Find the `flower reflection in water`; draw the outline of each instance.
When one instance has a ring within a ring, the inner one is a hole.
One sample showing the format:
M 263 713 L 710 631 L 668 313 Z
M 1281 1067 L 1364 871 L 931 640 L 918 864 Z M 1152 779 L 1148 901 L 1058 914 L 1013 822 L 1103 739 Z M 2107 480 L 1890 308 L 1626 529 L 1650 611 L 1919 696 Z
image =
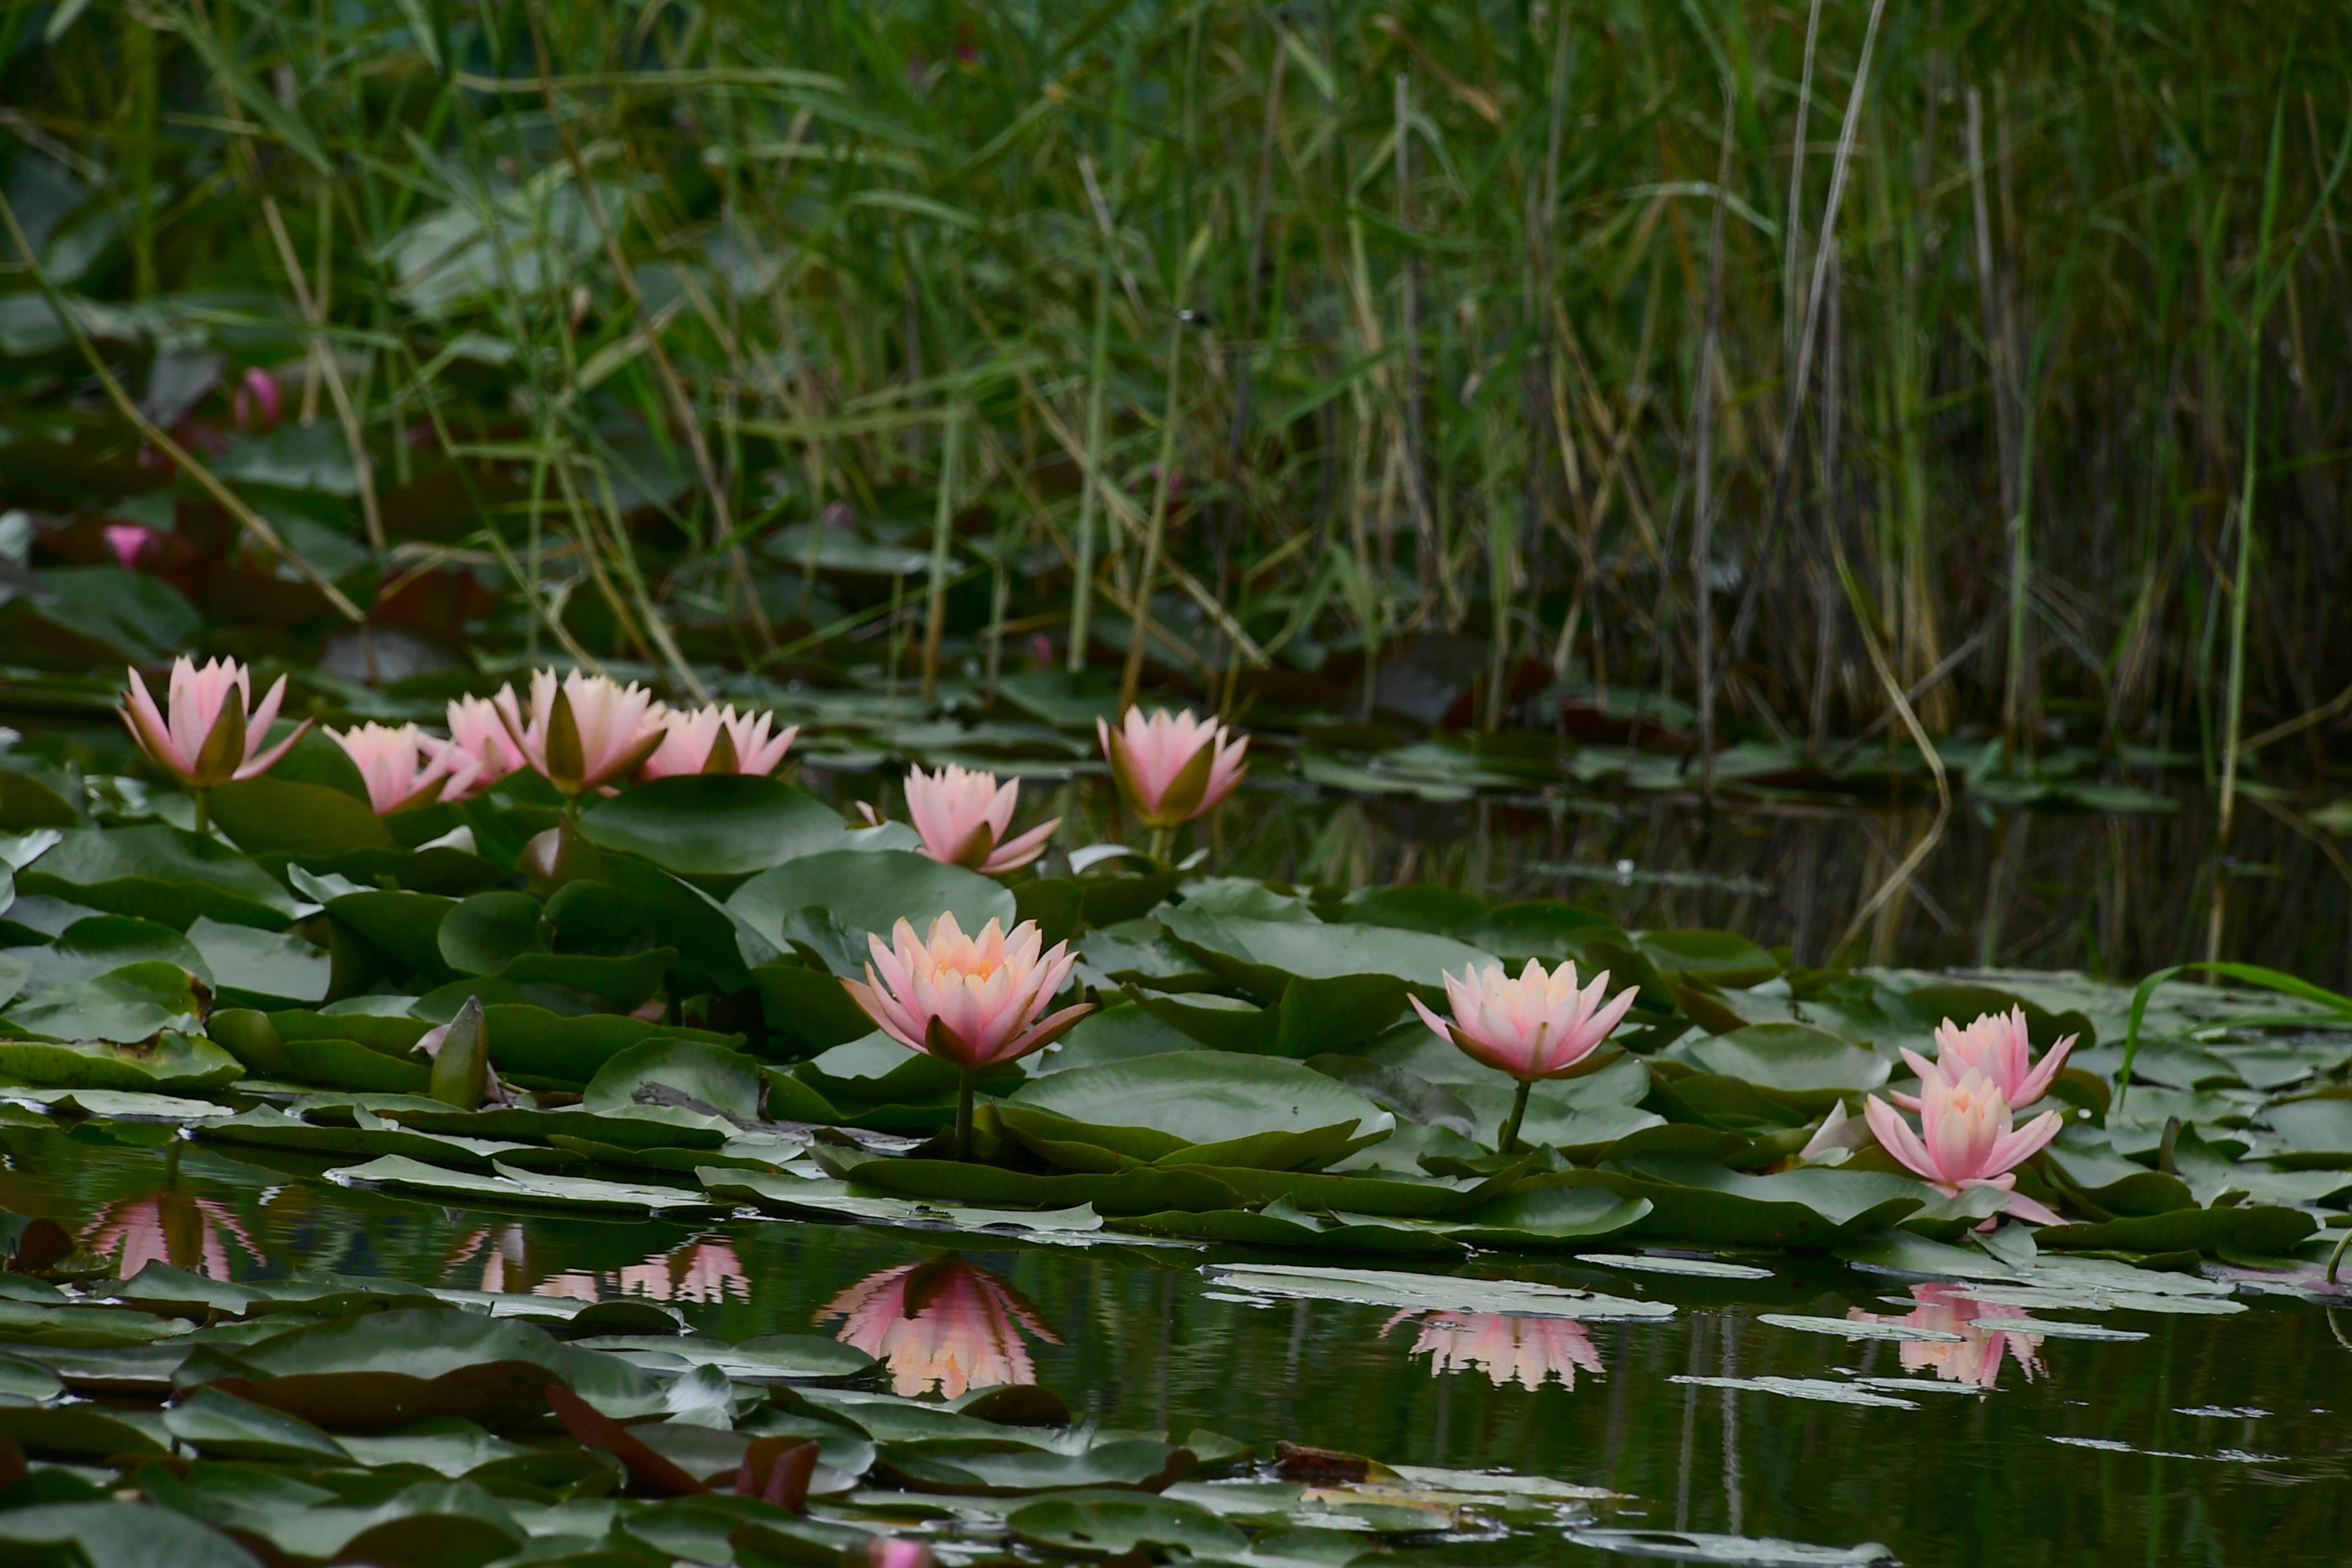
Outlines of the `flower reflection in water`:
M 748 1279 L 740 1257 L 731 1246 L 718 1241 L 698 1241 L 618 1271 L 619 1293 L 666 1302 L 718 1304 L 731 1298 L 749 1302 L 751 1296 Z
M 1920 1283 L 1910 1288 L 1917 1306 L 1905 1314 L 1878 1314 L 1857 1308 L 1848 1310 L 1849 1320 L 1926 1328 L 1960 1335 L 1958 1341 L 1905 1341 L 1898 1345 L 1901 1365 L 1911 1374 L 1928 1373 L 1944 1381 L 1971 1383 L 1988 1391 L 1995 1386 L 2005 1358 L 2014 1357 L 2029 1382 L 2046 1371 L 2039 1352 L 2041 1334 L 1988 1327 L 1986 1321 L 2024 1317 L 2019 1308 L 1972 1300 L 1960 1294 L 1961 1287 L 1940 1283 Z
M 1023 1331 L 1048 1343 L 1060 1344 L 1030 1304 L 1003 1280 L 955 1257 L 885 1269 L 849 1286 L 816 1314 L 816 1322 L 843 1318 L 837 1339 L 888 1363 L 896 1392 L 906 1396 L 937 1390 L 950 1398 L 974 1387 L 1035 1383 L 1035 1369 L 1022 1337 Z
M 1604 1374 L 1600 1353 L 1584 1324 L 1572 1319 L 1433 1310 L 1417 1315 L 1410 1311 L 1397 1313 L 1383 1328 L 1384 1335 L 1410 1319 L 1419 1323 L 1412 1353 L 1431 1355 L 1433 1375 L 1466 1369 L 1482 1369 L 1498 1387 L 1515 1382 L 1529 1389 L 1539 1388 L 1556 1375 L 1564 1389 L 1573 1389 L 1580 1371 L 1599 1378 Z
M 227 1205 L 168 1189 L 144 1197 L 123 1200 L 108 1206 L 81 1239 L 89 1251 L 100 1257 L 118 1257 L 116 1273 L 128 1280 L 151 1262 L 164 1263 L 220 1280 L 230 1278 L 229 1244 L 232 1240 L 257 1264 L 267 1261 L 261 1250 Z
M 474 1231 L 457 1248 L 447 1266 L 453 1269 L 478 1257 L 482 1264 L 478 1289 L 486 1292 L 527 1293 L 594 1302 L 609 1295 L 639 1297 L 663 1302 L 713 1304 L 751 1299 L 748 1276 L 735 1248 L 720 1241 L 697 1240 L 666 1253 L 653 1253 L 641 1262 L 600 1273 L 576 1269 L 548 1273 L 533 1267 L 530 1237 L 526 1226 L 511 1223 Z

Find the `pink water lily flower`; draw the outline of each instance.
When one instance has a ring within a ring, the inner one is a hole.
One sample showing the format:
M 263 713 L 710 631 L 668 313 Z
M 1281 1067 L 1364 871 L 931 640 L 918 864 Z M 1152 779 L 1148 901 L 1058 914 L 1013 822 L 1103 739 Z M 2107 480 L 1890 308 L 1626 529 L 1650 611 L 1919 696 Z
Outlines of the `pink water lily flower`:
M 541 669 L 531 674 L 529 712 L 523 710 L 510 685 L 492 700 L 508 732 L 529 764 L 568 797 L 612 785 L 635 772 L 667 737 L 652 693 L 634 683 L 624 686 L 605 677 L 575 670 L 559 679 L 551 669 Z
M 394 727 L 371 722 L 341 731 L 327 731 L 357 766 L 368 788 L 371 805 L 379 816 L 388 816 L 438 798 L 461 796 L 469 789 L 479 764 L 471 754 L 450 742 L 425 735 L 414 723 Z
M 907 1047 L 951 1062 L 962 1070 L 954 1140 L 959 1156 L 970 1155 L 973 1093 L 982 1068 L 1009 1063 L 1051 1042 L 1093 1007 L 1082 1002 L 1045 1015 L 1076 963 L 1062 942 L 1041 952 L 1042 936 L 1034 921 L 1021 921 L 1007 934 L 993 917 L 974 937 L 964 934 L 951 911 L 934 920 L 927 939 L 919 939 L 909 921 L 898 921 L 890 947 L 869 933 L 872 956 L 864 983 L 843 980 L 844 987 L 884 1032 Z
M 124 706 L 117 710 L 138 744 L 150 758 L 198 790 L 261 775 L 283 757 L 311 724 L 307 719 L 276 746 L 263 746 L 282 702 L 287 680 L 281 675 L 256 706 L 251 701 L 249 671 L 236 660 L 215 659 L 200 668 L 184 655 L 172 667 L 165 707 L 160 710 L 137 670 L 130 670 Z
M 1921 1130 L 1916 1133 L 1895 1108 L 1874 1095 L 1864 1102 L 1870 1130 L 1891 1156 L 1939 1190 L 1954 1195 L 1966 1187 L 1991 1187 L 2006 1192 L 2005 1213 L 2037 1225 L 2059 1224 L 2060 1217 L 2043 1205 L 2014 1191 L 2014 1169 L 2043 1148 L 2060 1131 L 2063 1121 L 2057 1110 L 2046 1111 L 2022 1128 L 2014 1128 L 2012 1110 L 1996 1084 L 1972 1068 L 1954 1080 L 1937 1073 L 1922 1079 Z
M 2021 1005 L 2005 1014 L 1983 1014 L 1963 1030 L 1947 1017 L 1935 1031 L 1936 1057 L 1931 1062 L 1906 1047 L 1901 1054 L 1924 1084 L 1931 1073 L 1953 1080 L 1970 1068 L 1981 1073 L 1999 1089 L 2012 1108 L 2024 1109 L 2044 1098 L 2079 1037 L 2071 1034 L 2054 1044 L 2038 1063 L 2032 1062 L 2027 1024 Z M 1892 1099 L 1906 1110 L 1918 1111 L 1921 1102 L 1918 1096 L 1894 1090 Z
M 1097 718 L 1098 738 L 1117 786 L 1130 809 L 1147 826 L 1168 829 L 1204 815 L 1230 795 L 1245 772 L 1246 737 L 1234 738 L 1225 725 L 1195 718 L 1190 710 L 1172 715 L 1165 709 L 1156 710 L 1147 718 L 1139 709 L 1129 708 L 1116 729 Z
M 527 758 L 509 734 L 494 700 L 478 697 L 465 697 L 449 701 L 446 711 L 451 745 L 472 761 L 462 785 L 454 771 L 440 798 L 453 802 L 486 791 L 501 779 L 528 765 Z
M 1449 1023 L 1415 996 L 1409 998 L 1425 1025 L 1481 1063 L 1515 1077 L 1520 1084 L 1496 1146 L 1507 1152 L 1514 1147 L 1532 1085 L 1537 1080 L 1581 1075 L 1614 1058 L 1595 1054 L 1632 1005 L 1637 992 L 1632 987 L 1603 1002 L 1611 973 L 1604 970 L 1582 989 L 1572 960 L 1549 972 L 1532 957 L 1516 980 L 1498 963 L 1466 967 L 1461 976 L 1440 972 L 1454 1017 Z
M 921 839 L 920 851 L 933 859 L 993 875 L 1019 868 L 1040 858 L 1059 817 L 1008 840 L 1006 837 L 1019 797 L 1019 780 L 1000 784 L 993 773 L 949 763 L 933 775 L 918 767 L 909 770 L 905 787 L 910 817 Z
M 798 727 L 788 727 L 772 736 L 772 715 L 739 713 L 733 706 L 707 705 L 695 710 L 657 710 L 665 735 L 658 747 L 646 761 L 640 773 L 645 779 L 706 773 L 769 776 L 774 774 L 796 738 Z
M 889 947 L 877 935 L 868 935 L 872 956 L 865 983 L 844 980 L 845 989 L 883 1031 L 907 1047 L 940 1058 L 968 1070 L 1008 1063 L 1048 1043 L 1091 1009 L 1091 1004 L 1078 1003 L 1045 1017 L 1045 1012 L 1076 963 L 1062 942 L 1041 952 L 1042 936 L 1034 921 L 1021 921 L 1008 934 L 993 918 L 975 935 L 965 935 L 951 911 L 936 918 L 926 939 L 919 940 L 909 921 L 898 921 Z

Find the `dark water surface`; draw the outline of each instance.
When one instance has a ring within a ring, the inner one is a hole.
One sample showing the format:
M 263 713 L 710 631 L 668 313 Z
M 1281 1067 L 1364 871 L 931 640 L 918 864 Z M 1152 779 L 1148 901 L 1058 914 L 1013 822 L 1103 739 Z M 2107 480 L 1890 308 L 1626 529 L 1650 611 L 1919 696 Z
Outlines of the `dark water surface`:
M 128 1274 L 151 1258 L 237 1279 L 324 1268 L 468 1289 L 659 1299 L 724 1339 L 818 1329 L 885 1355 L 900 1392 L 1040 1380 L 1103 1425 L 1216 1429 L 1270 1451 L 1279 1439 L 1361 1453 L 1386 1463 L 1507 1469 L 1624 1494 L 1594 1506 L 1600 1529 L 1682 1529 L 1850 1549 L 1875 1541 L 1906 1564 L 2342 1564 L 2352 1552 L 2352 1313 L 2290 1297 L 2240 1294 L 2210 1311 L 2034 1311 L 2110 1340 L 1979 1327 L 2021 1310 L 1965 1300 L 1948 1288 L 1815 1260 L 1766 1256 L 1769 1278 L 1707 1280 L 1581 1262 L 1484 1259 L 1471 1267 L 1675 1305 L 1664 1321 L 1582 1323 L 1254 1297 L 1202 1269 L 1244 1255 L 1136 1245 L 953 1250 L 919 1232 L 740 1217 L 714 1228 L 457 1211 L 318 1181 L 323 1163 L 236 1158 L 217 1149 L 12 1125 L 0 1132 L 0 1207 L 58 1218 Z M 1562 1529 L 1412 1548 L 1407 1563 L 1632 1562 L 1579 1542 Z M 1763 1321 L 1764 1313 L 1845 1320 L 1856 1312 L 1961 1334 L 1958 1342 L 1862 1342 Z M 1864 1407 L 1690 1379 L 1814 1379 L 1904 1404 Z M 901 1310 L 907 1273 L 938 1261 L 929 1305 L 908 1322 Z

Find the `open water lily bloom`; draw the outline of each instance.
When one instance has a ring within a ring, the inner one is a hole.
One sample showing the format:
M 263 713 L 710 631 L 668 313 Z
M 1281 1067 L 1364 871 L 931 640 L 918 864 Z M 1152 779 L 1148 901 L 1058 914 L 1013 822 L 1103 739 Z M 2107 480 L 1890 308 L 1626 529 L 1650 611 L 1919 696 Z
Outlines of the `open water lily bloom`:
M 1164 708 L 1147 715 L 1130 707 L 1117 728 L 1097 718 L 1098 738 L 1117 786 L 1131 811 L 1146 825 L 1156 829 L 1171 828 L 1205 814 L 1230 795 L 1245 772 L 1246 737 L 1234 738 L 1225 725 L 1197 718 L 1189 710 L 1172 714 Z
M 496 703 L 490 699 L 469 697 L 451 700 L 446 710 L 451 745 L 470 759 L 474 766 L 462 781 L 454 772 L 440 798 L 452 803 L 482 792 L 528 764 L 526 758 L 509 732 Z
M 160 709 L 137 669 L 129 670 L 124 706 L 117 710 L 138 745 L 154 762 L 198 790 L 258 776 L 274 765 L 310 727 L 307 719 L 275 746 L 264 746 L 285 695 L 286 679 L 281 675 L 257 705 L 252 702 L 248 670 L 236 660 L 214 659 L 201 668 L 184 655 L 171 668 L 165 703 Z
M 551 669 L 534 671 L 527 713 L 509 685 L 494 699 L 497 711 L 523 758 L 564 795 L 571 797 L 614 784 L 636 771 L 660 747 L 667 736 L 653 694 L 634 683 L 624 686 L 605 677 L 574 670 L 559 679 Z
M 1971 1068 L 1997 1086 L 2013 1109 L 2026 1109 L 2045 1097 L 2079 1037 L 2071 1035 L 2056 1042 L 2037 1064 L 2032 1059 L 2026 1019 L 2021 1005 L 2005 1014 L 1985 1014 L 1963 1029 L 1946 1017 L 1935 1034 L 1936 1056 L 1932 1062 L 1906 1047 L 1901 1053 L 1923 1083 L 1932 1074 L 1954 1080 Z M 1894 1102 L 1916 1113 L 1921 1107 L 1919 1096 L 1893 1091 Z
M 1066 982 L 1076 961 L 1062 942 L 1042 951 L 1042 936 L 1034 921 L 1022 921 L 1008 933 L 992 918 L 977 935 L 966 936 L 951 912 L 942 912 L 932 923 L 928 938 L 918 938 L 910 921 L 898 921 L 890 945 L 869 934 L 873 962 L 866 966 L 866 982 L 842 981 L 848 993 L 886 1034 L 906 1047 L 955 1064 L 962 1074 L 954 1140 L 959 1156 L 970 1155 L 972 1100 L 978 1075 L 986 1068 L 1009 1063 L 1049 1043 L 1091 1010 L 1092 1004 L 1077 1003 L 1047 1016 L 1046 1010 Z
M 1019 780 L 1000 783 L 992 772 L 968 770 L 950 763 L 931 774 L 918 767 L 909 770 L 905 787 L 909 814 L 924 855 L 943 863 L 961 866 L 992 876 L 1019 868 L 1039 858 L 1060 819 L 1054 819 L 1016 837 L 1006 838 L 1019 798 Z
M 1499 963 L 1467 967 L 1460 976 L 1440 972 L 1454 1016 L 1449 1022 L 1413 995 L 1412 1004 L 1429 1028 L 1475 1059 L 1517 1079 L 1520 1086 L 1496 1146 L 1506 1151 L 1514 1147 L 1532 1083 L 1538 1080 L 1580 1075 L 1605 1064 L 1595 1053 L 1630 1009 L 1637 992 L 1630 987 L 1604 1002 L 1611 973 L 1603 971 L 1582 988 L 1572 960 L 1550 971 L 1531 958 L 1516 979 Z
M 424 734 L 415 725 L 389 726 L 370 722 L 343 731 L 327 731 L 357 766 L 367 787 L 372 806 L 379 816 L 389 816 L 435 799 L 460 797 L 468 791 L 480 764 L 462 748 Z
M 732 706 L 708 705 L 692 710 L 657 709 L 664 738 L 642 766 L 645 779 L 708 773 L 771 776 L 781 766 L 799 731 L 794 726 L 772 734 L 773 718 L 769 713 L 740 713 Z
M 2063 1121 L 2057 1110 L 2046 1111 L 2021 1129 L 2014 1127 L 2011 1109 L 1996 1084 L 1971 1068 L 1954 1081 L 1938 1074 L 1923 1079 L 1920 1113 L 1923 1127 L 1916 1132 L 1895 1108 L 1874 1095 L 1864 1102 L 1870 1131 L 1890 1155 L 1915 1173 L 1949 1194 L 1971 1186 L 1989 1186 L 2006 1192 L 2005 1212 L 2015 1217 L 2041 1225 L 2060 1223 L 2060 1216 L 2041 1203 L 2014 1191 L 2016 1168 L 2040 1151 L 2060 1131 Z

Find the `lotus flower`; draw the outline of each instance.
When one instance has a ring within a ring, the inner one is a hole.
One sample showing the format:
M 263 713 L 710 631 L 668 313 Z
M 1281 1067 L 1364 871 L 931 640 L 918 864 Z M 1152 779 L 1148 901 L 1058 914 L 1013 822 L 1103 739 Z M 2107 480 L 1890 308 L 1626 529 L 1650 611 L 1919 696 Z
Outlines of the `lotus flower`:
M 388 816 L 436 798 L 462 796 L 469 789 L 479 764 L 470 753 L 454 744 L 425 735 L 413 724 L 394 727 L 370 722 L 343 731 L 327 731 L 352 759 L 367 784 L 371 805 L 379 816 Z
M 1930 1062 L 1906 1047 L 1902 1054 L 1924 1084 L 1931 1074 L 1955 1080 L 1968 1069 L 1974 1068 L 1997 1087 L 2013 1109 L 2029 1108 L 2046 1095 L 2079 1037 L 2071 1035 L 2054 1044 L 2038 1064 L 2032 1062 L 2025 1016 L 2020 1005 L 2007 1014 L 1983 1014 L 1963 1030 L 1946 1017 L 1936 1030 L 1937 1057 Z M 1893 1091 L 1891 1098 L 1906 1110 L 1917 1111 L 1922 1104 L 1918 1096 Z
M 1548 973 L 1540 963 L 1531 958 L 1517 979 L 1509 978 L 1501 963 L 1489 964 L 1482 973 L 1469 965 L 1459 977 L 1441 972 L 1454 1016 L 1450 1024 L 1414 996 L 1412 1005 L 1431 1029 L 1477 1060 L 1519 1080 L 1513 1108 L 1501 1131 L 1497 1147 L 1507 1152 L 1514 1148 L 1531 1086 L 1536 1080 L 1575 1076 L 1596 1069 L 1615 1057 L 1595 1054 L 1634 1002 L 1633 987 L 1602 1002 L 1611 973 L 1604 970 L 1581 991 L 1573 961 Z
M 951 1399 L 980 1386 L 1034 1384 L 1036 1372 L 1022 1336 L 1024 1331 L 1049 1343 L 1060 1343 L 1030 1304 L 1005 1282 L 956 1257 L 884 1269 L 848 1287 L 816 1314 L 815 1321 L 844 1318 L 836 1338 L 888 1363 L 896 1393 L 911 1397 L 935 1389 Z
M 910 921 L 898 921 L 889 948 L 876 935 L 868 935 L 874 962 L 866 967 L 865 983 L 844 980 L 847 992 L 884 1032 L 908 1047 L 952 1062 L 962 1070 L 955 1137 L 959 1155 L 970 1154 L 971 1103 L 978 1073 L 985 1068 L 1008 1063 L 1048 1043 L 1092 1008 L 1082 1002 L 1041 1017 L 1067 979 L 1076 961 L 1062 942 L 1041 953 L 1042 936 L 1034 921 L 1021 921 L 1008 935 L 992 918 L 977 936 L 966 937 L 951 911 L 934 921 L 927 940 L 918 940 Z
M 1148 720 L 1139 709 L 1129 709 L 1117 730 L 1097 718 L 1098 738 L 1115 782 L 1129 808 L 1146 825 L 1157 830 L 1169 829 L 1203 815 L 1230 795 L 1246 770 L 1244 759 L 1247 738 L 1234 739 L 1224 725 L 1197 719 L 1188 710 L 1172 716 L 1166 709 L 1155 710 Z
M 1995 1387 L 2005 1357 L 2013 1355 L 2030 1381 L 2045 1370 L 2038 1352 L 2042 1336 L 1991 1326 L 1997 1321 L 2025 1316 L 2018 1307 L 1969 1300 L 1958 1286 L 1940 1282 L 1912 1285 L 1911 1293 L 1919 1305 L 1904 1314 L 1878 1314 L 1857 1308 L 1848 1310 L 1849 1320 L 1924 1328 L 1960 1336 L 1956 1340 L 1906 1340 L 1897 1346 L 1901 1365 L 1911 1373 L 1929 1373 L 1942 1381 L 1970 1383 L 1987 1390 Z
M 1460 1370 L 1483 1369 L 1497 1387 L 1516 1382 L 1529 1389 L 1538 1388 L 1556 1376 L 1565 1389 L 1573 1389 L 1580 1370 L 1599 1377 L 1603 1372 L 1601 1357 L 1585 1325 L 1571 1319 L 1436 1310 L 1419 1315 L 1419 1330 L 1411 1354 L 1433 1356 L 1432 1375 Z M 1409 1309 L 1391 1318 L 1382 1330 L 1383 1335 L 1414 1315 Z
M 257 1264 L 268 1260 L 228 1205 L 172 1189 L 110 1205 L 82 1238 L 89 1251 L 101 1258 L 115 1256 L 115 1273 L 123 1279 L 131 1279 L 151 1263 L 163 1263 L 224 1281 L 230 1277 L 228 1243 L 233 1240 Z
M 457 787 L 455 773 L 441 798 L 453 802 L 488 789 L 499 781 L 529 764 L 526 757 L 509 732 L 496 703 L 490 699 L 469 697 L 450 700 L 446 710 L 452 745 L 474 760 L 469 782 L 462 788 Z
M 779 768 L 799 731 L 790 726 L 771 737 L 772 714 L 740 714 L 731 706 L 709 705 L 694 710 L 656 710 L 665 733 L 660 744 L 643 764 L 642 776 L 647 779 L 689 774 L 718 773 L 770 776 Z
M 1954 1081 L 1937 1073 L 1922 1079 L 1921 1132 L 1915 1132 L 1897 1110 L 1874 1095 L 1864 1102 L 1870 1130 L 1891 1156 L 1938 1189 L 1954 1195 L 1965 1187 L 1990 1186 L 2006 1192 L 2005 1212 L 2033 1224 L 2058 1224 L 2060 1216 L 2033 1199 L 2014 1192 L 2014 1168 L 2043 1148 L 2059 1131 L 2063 1121 L 2057 1110 L 2044 1112 L 2022 1129 L 2013 1129 L 2011 1109 L 1997 1086 L 1972 1068 Z
M 257 777 L 275 764 L 310 726 L 307 719 L 281 742 L 265 750 L 264 743 L 282 701 L 286 682 L 281 675 L 256 706 L 252 703 L 247 668 L 233 660 L 215 659 L 200 668 L 184 655 L 172 666 L 166 703 L 169 718 L 157 707 L 139 672 L 131 669 L 120 714 L 138 745 L 149 757 L 201 793 L 224 783 Z
M 530 710 L 524 713 L 510 685 L 493 699 L 498 713 L 524 759 L 568 798 L 605 787 L 635 773 L 662 744 L 667 735 L 651 692 L 633 683 L 625 687 L 603 676 L 572 671 L 559 681 L 553 670 L 541 669 L 531 675 Z
M 1017 805 L 1020 784 L 1016 779 L 999 785 L 995 774 L 949 764 L 931 775 L 916 767 L 909 770 L 905 787 L 910 817 L 921 841 L 921 853 L 940 862 L 964 867 L 992 876 L 1016 869 L 1039 858 L 1060 819 L 1056 818 L 1008 840 L 1004 837 Z

